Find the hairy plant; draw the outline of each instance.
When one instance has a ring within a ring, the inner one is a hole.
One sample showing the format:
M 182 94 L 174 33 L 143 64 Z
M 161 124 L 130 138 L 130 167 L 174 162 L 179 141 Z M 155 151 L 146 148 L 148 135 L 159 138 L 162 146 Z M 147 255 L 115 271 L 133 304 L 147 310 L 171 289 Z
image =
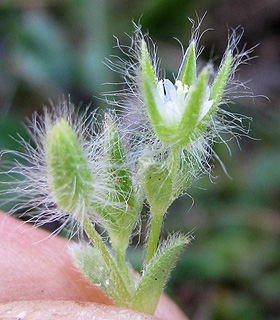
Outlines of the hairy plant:
M 100 125 L 97 115 L 87 112 L 79 114 L 68 99 L 62 98 L 57 106 L 45 110 L 42 116 L 35 115 L 30 124 L 30 129 L 33 145 L 21 140 L 25 151 L 14 153 L 20 159 L 6 173 L 14 179 L 8 182 L 10 187 L 5 193 L 18 194 L 19 200 L 12 212 L 28 207 L 24 214 L 32 214 L 31 220 L 40 223 L 58 220 L 78 226 L 78 230 L 87 234 L 90 243 L 83 242 L 72 250 L 74 260 L 88 279 L 98 286 L 114 300 L 114 304 L 153 314 L 166 281 L 180 254 L 190 241 L 189 237 L 178 233 L 172 234 L 165 240 L 159 240 L 164 217 L 170 205 L 189 188 L 196 179 L 212 170 L 213 143 L 219 141 L 226 144 L 221 135 L 229 132 L 234 138 L 246 132 L 242 125 L 242 117 L 230 113 L 222 109 L 221 105 L 228 101 L 228 93 L 232 87 L 236 87 L 235 72 L 239 65 L 248 62 L 250 51 L 239 51 L 237 47 L 241 37 L 233 30 L 217 73 L 210 62 L 198 71 L 197 62 L 199 54 L 199 26 L 194 31 L 184 55 L 177 75 L 173 81 L 162 77 L 156 53 L 156 46 L 148 37 L 143 35 L 139 26 L 135 25 L 135 33 L 130 47 L 118 46 L 128 59 L 119 58 L 115 63 L 108 60 L 109 68 L 122 73 L 127 89 L 107 94 L 107 101 L 122 113 L 118 117 L 115 111 L 107 112 Z M 145 259 L 141 276 L 136 278 L 126 258 L 127 248 L 140 220 L 142 207 L 145 202 L 149 205 L 150 213 L 146 234 Z M 96 224 L 106 230 L 106 238 L 96 230 Z

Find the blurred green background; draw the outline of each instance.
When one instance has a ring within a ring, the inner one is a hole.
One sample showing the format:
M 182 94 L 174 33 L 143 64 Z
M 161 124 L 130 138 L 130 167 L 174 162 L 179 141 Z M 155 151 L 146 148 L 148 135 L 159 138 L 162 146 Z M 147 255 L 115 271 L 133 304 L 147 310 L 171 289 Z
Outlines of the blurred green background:
M 251 61 L 250 65 L 242 67 L 238 75 L 241 81 L 251 80 L 248 84 L 256 96 L 263 95 L 270 99 L 260 97 L 236 100 L 230 107 L 231 111 L 253 117 L 254 121 L 248 124 L 251 138 L 243 138 L 238 145 L 236 141 L 229 142 L 231 153 L 222 145 L 215 146 L 232 179 L 227 176 L 216 160 L 214 176 L 218 178 L 210 183 L 208 176 L 197 182 L 189 192 L 189 196 L 182 197 L 171 207 L 165 222 L 165 230 L 181 230 L 186 233 L 190 232 L 196 237 L 182 257 L 170 280 L 167 291 L 192 320 L 273 320 L 280 319 L 280 94 L 280 1 L 270 0 L 153 0 L 78 0 L 21 0 L 15 1 L 1 0 L 0 8 L 0 149 L 14 149 L 18 146 L 10 136 L 15 137 L 17 132 L 26 137 L 22 122 L 36 110 L 40 112 L 42 105 L 57 101 L 60 94 L 69 94 L 76 105 L 92 103 L 92 107 L 106 107 L 99 98 L 101 92 L 112 90 L 112 85 L 102 83 L 120 82 L 120 76 L 111 72 L 103 63 L 106 57 L 120 53 L 113 48 L 116 43 L 113 35 L 117 36 L 123 44 L 129 44 L 129 39 L 124 33 L 132 34 L 133 28 L 131 21 L 141 21 L 144 32 L 148 31 L 153 40 L 158 44 L 162 65 L 170 75 L 176 72 L 182 56 L 180 45 L 172 37 L 180 39 L 185 47 L 188 43 L 191 25 L 186 17 L 202 16 L 207 10 L 202 29 L 213 28 L 204 35 L 201 42 L 206 47 L 199 59 L 206 61 L 210 58 L 221 57 L 227 44 L 228 27 L 242 26 L 245 30 L 240 47 L 247 43 L 248 48 L 260 43 L 253 54 L 259 57 Z M 135 266 L 139 265 L 140 257 L 138 249 L 131 252 Z

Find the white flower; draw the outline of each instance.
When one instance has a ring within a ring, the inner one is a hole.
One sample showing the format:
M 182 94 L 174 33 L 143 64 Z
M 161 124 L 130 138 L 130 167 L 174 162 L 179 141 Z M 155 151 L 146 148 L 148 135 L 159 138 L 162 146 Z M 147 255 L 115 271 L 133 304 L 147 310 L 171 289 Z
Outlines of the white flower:
M 186 107 L 188 103 L 193 87 L 189 87 L 185 84 L 184 84 L 179 80 L 175 81 L 175 86 L 171 81 L 167 79 L 162 80 L 158 81 L 156 90 L 154 92 L 157 108 L 163 120 L 167 126 L 179 125 L 182 120 L 183 115 Z M 210 89 L 208 85 L 204 94 L 204 101 L 203 101 L 198 120 L 202 120 L 207 114 L 212 106 L 214 101 L 213 99 L 209 100 L 210 94 Z
M 198 75 L 196 64 L 196 50 L 194 40 L 190 45 L 184 58 L 180 70 L 178 78 L 174 85 L 169 79 L 158 80 L 158 78 L 147 48 L 146 42 L 142 39 L 141 46 L 139 88 L 144 101 L 148 116 L 153 129 L 157 137 L 166 145 L 177 145 L 181 147 L 188 145 L 193 138 L 203 134 L 219 104 L 230 73 L 233 59 L 231 51 L 229 51 L 223 64 L 220 72 L 210 88 L 209 81 L 212 71 L 212 67 L 208 64 Z M 203 125 L 200 124 L 203 119 Z

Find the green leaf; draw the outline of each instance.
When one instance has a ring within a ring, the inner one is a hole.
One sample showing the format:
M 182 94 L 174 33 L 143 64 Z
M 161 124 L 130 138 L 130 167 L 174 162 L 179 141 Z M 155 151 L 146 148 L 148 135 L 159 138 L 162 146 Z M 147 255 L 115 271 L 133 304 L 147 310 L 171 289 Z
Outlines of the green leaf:
M 195 43 L 196 42 L 192 41 L 188 49 L 184 63 L 184 69 L 182 79 L 182 84 L 190 86 L 193 85 L 196 79 L 196 58 L 195 47 Z
M 163 243 L 160 246 L 156 255 L 150 262 L 146 267 L 141 278 L 133 300 L 133 304 L 132 308 L 136 310 L 150 314 L 153 314 L 156 308 L 164 286 L 166 281 L 180 254 L 184 248 L 189 242 L 188 238 L 182 235 L 173 235 Z
M 147 199 L 151 209 L 151 212 L 155 215 L 163 216 L 168 208 L 171 202 L 172 192 L 172 181 L 171 176 L 167 168 L 160 164 L 153 164 L 148 166 L 144 173 L 144 188 Z
M 118 304 L 122 302 L 118 293 L 115 283 L 107 266 L 104 262 L 103 258 L 99 252 L 96 248 L 90 245 L 75 245 L 71 247 L 71 253 L 74 260 L 77 265 L 81 271 L 86 277 L 89 281 L 97 286 L 109 296 Z
M 187 145 L 190 140 L 198 123 L 198 121 L 203 103 L 206 90 L 208 84 L 210 71 L 209 67 L 205 67 L 199 76 L 195 85 L 190 93 L 190 97 L 187 104 L 180 124 L 178 130 L 181 136 L 180 145 Z
M 102 290 L 106 294 L 111 298 L 112 298 L 117 305 L 123 305 L 124 303 L 120 293 L 113 276 L 112 277 L 112 272 L 105 263 L 103 258 L 99 251 L 94 247 L 85 243 L 84 245 L 73 245 L 71 248 L 71 253 L 74 260 L 80 270 L 90 282 L 94 284 Z M 129 269 L 131 279 L 134 278 L 132 274 Z

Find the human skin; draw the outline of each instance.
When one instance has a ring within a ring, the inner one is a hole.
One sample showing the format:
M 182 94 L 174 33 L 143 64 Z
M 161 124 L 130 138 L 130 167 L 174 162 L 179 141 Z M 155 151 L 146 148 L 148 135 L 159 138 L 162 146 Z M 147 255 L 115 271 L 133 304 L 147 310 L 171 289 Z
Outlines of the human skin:
M 69 252 L 70 242 L 58 236 L 52 236 L 44 230 L 36 228 L 10 217 L 6 214 L 0 212 L 0 318 L 37 320 L 38 319 L 65 319 L 69 320 L 84 319 L 98 319 L 102 320 L 127 319 L 148 320 L 152 319 L 171 320 L 188 320 L 182 312 L 167 296 L 162 295 L 154 317 L 114 306 L 111 300 L 102 291 L 87 280 L 74 264 Z

